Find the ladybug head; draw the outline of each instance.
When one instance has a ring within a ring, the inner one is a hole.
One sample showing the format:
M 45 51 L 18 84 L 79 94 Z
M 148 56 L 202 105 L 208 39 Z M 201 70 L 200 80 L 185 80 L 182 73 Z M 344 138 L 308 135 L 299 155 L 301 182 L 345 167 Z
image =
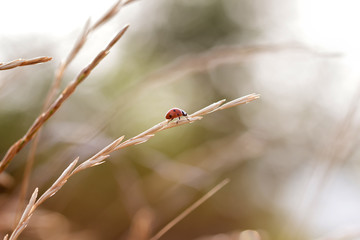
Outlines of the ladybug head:
M 189 115 L 184 111 L 182 111 L 182 115 L 185 116 Z

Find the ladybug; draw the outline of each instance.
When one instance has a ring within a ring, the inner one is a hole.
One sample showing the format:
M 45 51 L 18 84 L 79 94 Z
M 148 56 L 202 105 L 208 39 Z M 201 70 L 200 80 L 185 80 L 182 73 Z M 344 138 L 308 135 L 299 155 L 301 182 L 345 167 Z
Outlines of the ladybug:
M 167 112 L 167 113 L 165 117 L 166 119 L 170 119 L 170 121 L 178 117 L 180 121 L 181 116 L 187 117 L 185 118 L 188 120 L 189 120 L 187 116 L 189 115 L 184 111 L 181 109 L 177 108 L 173 108 L 171 109 Z

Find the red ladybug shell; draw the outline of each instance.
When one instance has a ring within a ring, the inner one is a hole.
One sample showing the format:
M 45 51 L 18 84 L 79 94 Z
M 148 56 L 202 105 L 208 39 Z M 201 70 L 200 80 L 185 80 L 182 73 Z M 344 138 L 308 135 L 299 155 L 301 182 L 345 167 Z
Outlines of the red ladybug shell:
M 171 120 L 178 117 L 180 119 L 181 116 L 187 116 L 187 113 L 184 111 L 178 108 L 174 108 L 170 109 L 167 113 L 165 117 L 166 119 L 170 119 Z

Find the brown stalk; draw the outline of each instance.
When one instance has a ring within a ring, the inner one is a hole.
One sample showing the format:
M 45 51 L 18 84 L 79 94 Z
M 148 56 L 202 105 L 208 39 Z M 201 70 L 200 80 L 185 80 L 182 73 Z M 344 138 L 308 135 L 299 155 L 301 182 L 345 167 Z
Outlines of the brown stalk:
M 101 25 L 108 21 L 118 13 L 121 7 L 128 4 L 132 2 L 132 0 L 129 0 L 123 3 L 119 0 L 114 6 L 110 8 L 106 14 L 101 18 L 90 28 L 90 20 L 87 21 L 80 36 L 72 49 L 65 60 L 61 62 L 61 63 L 56 72 L 54 81 L 45 99 L 42 111 L 43 112 L 47 109 L 55 97 L 55 95 L 58 91 L 60 84 L 66 68 L 72 61 L 82 48 L 84 46 L 88 36 L 91 32 L 95 30 Z M 20 193 L 19 200 L 19 213 L 21 212 L 22 206 L 27 192 L 28 186 L 29 181 L 32 169 L 39 140 L 41 132 L 41 128 L 36 135 L 35 133 L 33 143 L 31 146 L 27 159 Z
M 113 17 L 119 12 L 122 7 L 135 1 L 136 0 L 128 0 L 124 1 L 120 0 L 112 7 L 96 22 L 93 25 L 90 29 L 90 31 L 91 31 L 97 28 L 105 23 Z
M 115 103 L 114 106 L 107 108 L 110 109 L 117 109 L 115 110 L 109 110 L 103 114 L 101 118 L 96 117 L 96 123 L 98 131 L 92 134 L 94 136 L 98 134 L 104 127 L 115 115 L 119 113 L 119 108 L 124 108 L 124 99 L 135 96 L 137 97 L 146 95 L 152 89 L 159 87 L 161 84 L 171 82 L 185 75 L 197 72 L 206 71 L 214 68 L 220 65 L 235 63 L 259 54 L 274 53 L 285 51 L 298 51 L 313 54 L 318 57 L 335 57 L 339 55 L 332 53 L 327 53 L 317 52 L 306 46 L 294 44 L 281 44 L 277 45 L 255 45 L 251 46 L 231 45 L 215 47 L 205 52 L 185 55 L 178 58 L 161 68 L 135 81 L 122 91 Z M 84 130 L 80 129 L 75 135 L 80 135 Z M 136 87 L 138 82 L 142 82 L 141 87 Z M 126 104 L 125 107 L 129 107 Z
M 58 91 L 60 84 L 66 68 L 72 61 L 76 56 L 85 44 L 86 41 L 89 34 L 100 26 L 104 24 L 117 14 L 122 7 L 134 1 L 135 0 L 130 0 L 123 2 L 119 0 L 114 6 L 110 8 L 106 14 L 97 21 L 90 28 L 90 20 L 87 21 L 80 36 L 76 42 L 74 46 L 64 61 L 62 61 L 55 74 L 55 78 L 51 87 L 48 93 L 43 105 L 42 112 L 44 112 L 49 106 L 55 97 L 55 95 Z M 35 159 L 35 156 L 37 148 L 41 133 L 41 129 L 35 134 L 35 135 L 29 151 L 26 163 L 23 179 L 20 192 L 19 200 L 18 215 L 22 212 L 23 204 L 28 190 L 29 181 Z M 17 221 L 20 216 L 16 217 L 16 223 Z
M 202 109 L 193 114 L 189 115 L 187 119 L 183 119 L 177 122 L 166 120 L 156 125 L 134 137 L 122 142 L 124 136 L 120 137 L 91 157 L 79 165 L 75 168 L 78 158 L 73 161 L 49 189 L 44 192 L 38 200 L 35 201 L 37 193 L 37 188 L 34 192 L 28 206 L 23 213 L 21 218 L 10 236 L 9 240 L 15 240 L 26 227 L 31 216 L 37 207 L 52 196 L 63 187 L 63 186 L 71 176 L 81 171 L 101 164 L 108 158 L 111 153 L 120 149 L 145 142 L 155 135 L 155 133 L 165 130 L 172 127 L 176 127 L 193 122 L 197 120 L 201 120 L 203 115 L 205 115 L 221 109 L 221 105 L 225 100 L 221 100 Z M 225 180 L 218 185 L 202 198 L 196 202 L 186 210 L 186 214 L 181 214 L 181 217 L 176 218 L 176 221 L 179 221 L 204 201 L 210 197 L 224 185 L 229 181 Z M 260 95 L 254 93 L 231 101 L 227 107 L 232 107 L 258 99 Z
M 53 102 L 51 106 L 36 119 L 33 124 L 24 136 L 12 145 L 9 149 L 6 154 L 3 158 L 0 163 L 0 173 L 3 172 L 14 157 L 34 136 L 34 135 L 43 125 L 60 107 L 63 103 L 75 90 L 80 83 L 85 79 L 86 79 L 91 72 L 101 61 L 109 52 L 109 51 L 113 46 L 123 35 L 129 26 L 127 25 L 115 36 L 105 49 L 101 51 L 87 67 L 83 69 L 80 73 L 63 91 L 57 99 Z
M 35 57 L 37 58 L 29 59 L 21 59 L 14 60 L 10 62 L 4 63 L 0 63 L 0 70 L 6 70 L 22 66 L 32 65 L 47 62 L 53 59 L 51 58 L 53 57 Z
M 42 112 L 46 111 L 46 110 L 54 99 L 55 95 L 58 91 L 64 72 L 66 68 L 71 62 L 80 50 L 84 44 L 87 36 L 89 32 L 89 22 L 88 20 L 81 35 L 71 51 L 66 59 L 61 63 L 56 72 L 54 80 L 52 85 L 48 92 L 46 97 L 42 108 Z M 21 213 L 28 188 L 30 176 L 32 171 L 33 164 L 34 164 L 37 147 L 39 142 L 42 128 L 35 135 L 33 140 L 27 157 L 25 169 L 24 173 L 20 192 L 19 201 L 18 214 Z M 19 215 L 16 219 L 17 222 L 20 216 Z
M 149 240 L 157 240 L 160 238 L 173 227 L 179 222 L 187 216 L 212 196 L 230 182 L 230 180 L 229 179 L 225 179 L 222 181 L 213 188 L 202 197 L 195 202 L 187 208 L 171 221 L 167 224 L 157 233 Z
M 91 132 L 91 136 L 88 135 L 87 124 L 75 130 L 73 136 L 78 138 L 82 141 L 86 140 L 88 141 L 100 133 L 100 131 L 104 129 L 108 122 L 118 114 L 120 108 L 127 108 L 129 107 L 127 99 L 146 95 L 152 89 L 159 87 L 163 84 L 167 84 L 184 75 L 196 72 L 207 70 L 222 64 L 228 64 L 247 59 L 258 54 L 275 53 L 279 51 L 303 51 L 306 53 L 313 54 L 319 57 L 325 57 L 336 56 L 333 54 L 316 52 L 305 46 L 288 45 L 258 45 L 250 46 L 230 45 L 217 47 L 201 53 L 186 55 L 178 58 L 161 68 L 141 78 L 134 81 L 134 83 L 143 82 L 138 88 L 136 84 L 131 84 L 120 93 L 118 98 L 114 102 L 113 106 L 105 108 L 103 113 L 99 116 L 93 117 L 90 121 L 96 130 Z M 200 64 L 195 64 L 198 62 L 203 62 Z M 61 157 L 60 155 L 55 158 Z

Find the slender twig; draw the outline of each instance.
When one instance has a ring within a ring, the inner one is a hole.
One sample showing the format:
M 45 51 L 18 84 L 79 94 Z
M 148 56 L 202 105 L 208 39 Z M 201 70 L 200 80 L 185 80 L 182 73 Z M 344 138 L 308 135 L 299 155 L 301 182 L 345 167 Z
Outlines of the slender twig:
M 103 112 L 99 115 L 89 119 L 90 125 L 94 126 L 94 130 L 89 132 L 87 124 L 83 124 L 72 132 L 72 137 L 80 142 L 89 141 L 99 134 L 115 116 L 121 112 L 126 112 L 126 109 L 130 107 L 132 101 L 128 101 L 125 99 L 144 98 L 151 89 L 158 88 L 173 81 L 187 78 L 179 78 L 179 76 L 201 71 L 207 71 L 212 68 L 221 64 L 229 64 L 250 58 L 259 54 L 274 53 L 281 51 L 303 51 L 308 54 L 315 54 L 319 57 L 333 56 L 335 54 L 327 53 L 317 53 L 305 46 L 296 47 L 295 45 L 286 44 L 284 45 L 256 45 L 250 46 L 230 45 L 215 47 L 209 50 L 195 54 L 191 54 L 180 57 L 160 68 L 140 78 L 135 80 L 120 91 L 117 98 L 109 104 L 103 107 Z M 61 158 L 67 151 L 63 152 L 54 158 Z M 196 64 L 201 61 L 203 64 Z
M 90 20 L 87 21 L 84 27 L 82 32 L 72 49 L 64 61 L 61 62 L 56 72 L 55 73 L 55 77 L 46 97 L 43 105 L 42 112 L 44 112 L 50 105 L 59 89 L 62 79 L 66 69 L 83 47 L 85 44 L 89 34 L 108 21 L 116 15 L 122 7 L 136 0 L 129 0 L 125 1 L 119 0 L 116 4 L 109 9 L 104 16 L 99 19 L 90 27 Z M 42 128 L 41 127 L 35 135 L 31 144 L 27 159 L 24 173 L 19 197 L 18 216 L 14 221 L 18 222 L 24 203 L 25 198 L 28 191 L 29 181 L 31 175 L 32 169 L 35 159 L 37 148 L 41 133 Z
M 28 153 L 26 164 L 23 176 L 23 180 L 22 180 L 20 192 L 18 200 L 18 206 L 17 208 L 15 222 L 18 222 L 22 210 L 25 203 L 26 193 L 27 195 L 29 185 L 29 181 L 33 166 L 35 159 L 35 155 L 36 151 L 40 138 L 40 134 L 41 128 L 37 135 L 35 136 Z
M 117 14 L 122 6 L 124 6 L 134 1 L 135 0 L 129 0 L 124 2 L 121 0 L 119 0 L 115 5 L 108 10 L 106 14 L 97 21 L 90 27 L 90 20 L 87 21 L 84 27 L 82 32 L 72 49 L 65 59 L 65 60 L 61 62 L 56 72 L 55 73 L 55 77 L 46 97 L 43 105 L 42 112 L 44 112 L 50 105 L 59 89 L 63 76 L 67 67 L 73 60 L 85 44 L 87 38 L 91 32 L 95 30 L 100 26 L 104 24 Z M 18 213 L 20 214 L 22 210 L 26 194 L 28 190 L 29 181 L 35 159 L 35 156 L 42 129 L 38 129 L 40 130 L 35 135 L 30 148 L 27 159 L 19 198 L 19 202 Z M 15 220 L 18 221 L 18 218 Z
M 52 104 L 49 108 L 38 117 L 30 128 L 25 135 L 11 146 L 8 150 L 6 154 L 3 158 L 0 163 L 0 173 L 3 172 L 14 157 L 34 136 L 34 135 L 54 113 L 60 108 L 63 103 L 75 90 L 80 83 L 86 79 L 94 68 L 100 63 L 102 59 L 106 57 L 110 50 L 114 45 L 123 35 L 129 26 L 127 25 L 114 37 L 105 49 L 101 51 L 87 67 L 83 69 L 80 73 L 64 90 L 60 95 Z
M 21 232 L 25 229 L 32 214 L 38 206 L 55 194 L 56 192 L 60 190 L 70 177 L 83 170 L 102 164 L 109 156 L 113 152 L 123 148 L 143 143 L 147 141 L 158 132 L 169 128 L 176 127 L 194 122 L 194 121 L 201 120 L 203 116 L 216 111 L 231 107 L 234 107 L 258 99 L 261 95 L 253 93 L 243 97 L 241 97 L 223 105 L 222 105 L 226 100 L 221 100 L 206 107 L 188 116 L 188 119 L 182 119 L 177 122 L 166 120 L 155 125 L 147 130 L 128 140 L 123 142 L 124 136 L 122 136 L 117 139 L 90 158 L 80 164 L 75 168 L 78 158 L 73 161 L 49 189 L 45 191 L 37 201 L 30 201 L 21 218 L 14 230 L 10 236 L 9 240 L 15 240 L 14 236 L 19 236 Z M 218 185 L 222 186 L 214 188 L 220 188 L 228 182 L 226 182 Z M 213 194 L 204 199 L 205 200 Z M 35 191 L 33 195 L 34 198 Z M 215 190 L 215 192 L 219 190 Z
M 55 73 L 55 77 L 51 87 L 48 92 L 46 97 L 41 111 L 44 112 L 50 105 L 59 89 L 64 72 L 67 67 L 72 61 L 80 50 L 84 44 L 87 36 L 89 32 L 89 22 L 88 20 L 81 34 L 73 48 L 68 55 L 65 60 L 61 62 L 56 72 Z M 42 127 L 35 135 L 31 144 L 26 161 L 25 171 L 24 171 L 19 198 L 19 204 L 17 213 L 18 217 L 14 220 L 17 222 L 23 207 L 25 198 L 28 190 L 29 182 L 35 158 L 37 148 L 40 138 Z
M 115 5 L 110 8 L 104 16 L 97 21 L 90 27 L 90 20 L 87 21 L 84 27 L 82 32 L 72 49 L 65 59 L 60 64 L 58 68 L 55 73 L 55 77 L 51 87 L 48 92 L 43 105 L 42 112 L 44 112 L 50 105 L 59 89 L 62 79 L 66 69 L 80 51 L 84 45 L 90 33 L 95 30 L 100 26 L 108 21 L 117 14 L 122 6 L 126 5 L 132 1 L 127 1 L 123 3 L 123 1 L 119 0 Z M 29 181 L 35 159 L 35 156 L 42 129 L 40 129 L 35 135 L 30 148 L 27 159 L 19 198 L 19 202 L 18 213 L 20 214 L 22 210 L 24 202 L 28 189 Z M 15 219 L 18 221 L 18 218 Z
M 38 188 L 36 188 L 31 197 L 28 204 L 23 213 L 19 222 L 23 223 L 21 225 L 17 225 L 15 229 L 11 235 L 10 236 L 9 240 L 12 240 L 17 239 L 17 238 L 20 234 L 27 226 L 30 219 L 32 215 L 33 209 L 37 196 L 38 192 Z M 8 239 L 8 235 L 6 235 L 4 239 Z
M 94 30 L 108 21 L 118 13 L 122 7 L 131 3 L 135 1 L 136 0 L 128 0 L 122 1 L 124 0 L 120 0 L 112 7 L 97 21 L 96 21 L 90 29 L 90 31 Z
M 160 238 L 173 227 L 192 212 L 207 200 L 231 181 L 228 179 L 226 179 L 224 180 L 218 184 L 203 196 L 187 208 L 176 217 L 167 224 L 157 233 L 149 240 L 157 240 Z
M 187 79 L 183 76 L 198 72 L 207 71 L 220 65 L 236 63 L 240 61 L 248 59 L 259 54 L 274 53 L 286 51 L 298 51 L 314 55 L 318 57 L 334 57 L 339 56 L 335 53 L 326 53 L 318 52 L 304 45 L 294 44 L 273 44 L 271 45 L 251 45 L 247 46 L 237 45 L 230 45 L 218 46 L 204 52 L 193 54 L 187 54 L 180 57 L 160 68 L 134 81 L 122 89 L 116 100 L 113 102 L 112 106 L 108 107 L 108 110 L 102 114 L 100 119 L 97 115 L 95 119 L 96 131 L 91 133 L 92 137 L 96 136 L 116 115 L 120 113 L 119 109 L 129 108 L 131 102 L 125 100 L 129 98 L 140 97 L 145 96 L 152 89 L 157 88 L 164 84 L 168 84 L 179 79 Z M 84 129 L 80 128 L 74 135 L 78 135 L 84 132 Z M 143 84 L 138 84 L 140 82 Z
M 0 173 L 3 172 L 9 163 L 18 152 L 33 138 L 35 134 L 43 124 L 53 113 L 57 111 L 56 104 L 58 100 L 62 103 L 60 99 L 62 97 L 66 98 L 68 97 L 65 93 L 72 93 L 80 82 L 85 78 L 86 78 L 91 71 L 108 53 L 110 49 L 121 37 L 127 29 L 129 27 L 127 26 L 121 30 L 117 36 L 113 40 L 104 51 L 100 52 L 91 64 L 81 72 L 82 74 L 78 75 L 77 79 L 68 86 L 53 104 L 48 111 L 39 116 L 35 121 L 24 137 L 20 139 L 10 147 L 6 154 L 0 163 Z M 123 1 L 119 0 L 106 14 L 97 21 L 93 26 L 89 27 L 89 20 L 84 27 L 83 33 L 75 45 L 68 57 L 60 66 L 56 74 L 56 78 L 45 102 L 47 107 L 49 105 L 59 85 L 65 69 L 73 59 L 83 46 L 89 33 L 108 21 L 117 14 L 122 7 L 135 1 L 136 0 L 127 0 Z M 37 63 L 35 58 L 33 59 L 21 64 L 33 64 Z M 5 66 L 0 63 L 0 69 Z M 15 60 L 21 62 L 24 60 Z
M 51 58 L 53 57 L 35 57 L 37 58 L 29 59 L 20 59 L 14 60 L 10 62 L 4 63 L 0 63 L 0 70 L 6 70 L 22 66 L 32 65 L 47 62 L 53 59 Z

